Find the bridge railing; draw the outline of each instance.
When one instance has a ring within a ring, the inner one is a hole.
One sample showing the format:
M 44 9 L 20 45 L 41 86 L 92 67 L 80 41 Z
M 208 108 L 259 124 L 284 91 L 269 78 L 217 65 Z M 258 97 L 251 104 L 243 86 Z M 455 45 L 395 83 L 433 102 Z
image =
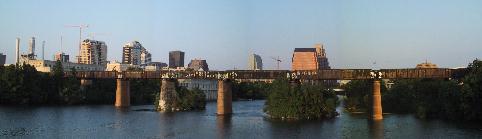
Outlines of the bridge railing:
M 380 72 L 382 72 L 382 78 L 387 79 L 400 79 L 419 78 L 451 78 L 453 75 L 453 70 L 449 69 L 441 68 L 434 68 L 432 69 L 381 69 Z
M 235 73 L 235 78 L 240 79 L 269 79 L 286 78 L 290 73 L 290 71 L 286 70 L 228 70 L 227 73 Z
M 298 71 L 278 70 L 239 70 L 217 71 L 126 71 L 122 72 L 108 71 L 94 71 L 70 72 L 65 72 L 65 76 L 71 76 L 86 79 L 103 79 L 114 78 L 137 79 L 155 79 L 166 78 L 189 79 L 227 79 L 225 78 L 234 79 L 274 79 L 281 78 L 311 80 L 359 80 L 372 79 L 371 69 L 324 69 L 320 70 L 302 70 Z M 464 77 L 466 70 L 464 69 L 450 69 L 439 68 L 435 69 L 383 69 L 376 71 L 382 73 L 381 79 L 398 79 L 421 78 L 443 78 Z
M 347 80 L 357 80 L 370 79 L 370 69 L 323 69 L 321 70 L 305 70 L 293 71 L 291 72 L 292 78 L 302 79 L 311 80 L 342 80 L 340 79 Z
M 64 76 L 67 77 L 73 77 L 87 79 L 105 79 L 116 78 L 117 76 L 117 72 L 111 71 L 82 71 L 80 72 L 64 72 Z

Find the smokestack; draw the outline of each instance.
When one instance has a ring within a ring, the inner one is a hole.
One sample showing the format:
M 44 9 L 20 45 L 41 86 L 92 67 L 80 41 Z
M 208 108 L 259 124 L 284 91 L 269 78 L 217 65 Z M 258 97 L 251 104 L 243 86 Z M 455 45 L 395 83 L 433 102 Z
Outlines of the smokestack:
M 44 54 L 45 41 L 43 41 L 42 44 L 42 60 L 46 60 L 44 58 L 45 52 Z
M 20 63 L 19 62 L 19 56 L 20 42 L 20 38 L 17 37 L 16 40 L 16 58 L 15 56 L 16 64 Z
M 31 37 L 30 41 L 29 42 L 29 53 L 27 54 L 31 54 L 33 57 L 35 54 L 35 37 Z

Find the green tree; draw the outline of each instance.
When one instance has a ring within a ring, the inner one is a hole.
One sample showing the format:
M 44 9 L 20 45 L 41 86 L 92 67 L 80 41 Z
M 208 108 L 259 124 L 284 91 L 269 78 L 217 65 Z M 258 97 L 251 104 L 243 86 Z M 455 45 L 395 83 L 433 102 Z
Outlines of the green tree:
M 95 79 L 97 80 L 93 80 L 93 82 L 91 86 L 87 86 L 84 90 L 85 96 L 85 102 L 91 104 L 114 104 L 115 99 L 116 85 L 116 80 L 114 79 Z M 131 94 L 131 96 L 135 95 L 136 94 Z
M 353 80 L 341 87 L 345 89 L 346 96 L 345 103 L 344 107 L 349 111 L 366 111 L 369 107 L 370 103 L 370 95 L 372 92 L 372 83 L 366 80 Z
M 160 80 L 131 80 L 131 99 L 133 104 L 150 104 L 154 102 L 156 95 L 160 93 Z
M 273 82 L 271 86 L 265 106 L 264 110 L 271 118 L 276 119 L 288 119 L 292 120 L 313 119 L 317 119 L 332 118 L 338 114 L 336 111 L 337 97 L 333 91 L 329 90 L 322 86 L 314 86 L 312 85 L 291 83 L 285 79 L 278 79 Z
M 49 103 L 55 104 L 60 102 L 62 100 L 61 97 L 62 92 L 64 83 L 63 79 L 64 75 L 64 71 L 62 65 L 62 63 L 58 60 L 57 60 L 51 71 L 52 77 L 51 76 L 52 82 L 51 80 L 53 88 L 55 89 L 51 91 L 50 90 L 48 95 L 49 101 Z
M 205 109 L 206 101 L 205 99 L 206 97 L 203 91 L 198 88 L 195 88 L 191 90 L 189 90 L 186 88 L 181 86 L 177 86 L 179 87 L 176 87 L 177 95 L 176 102 L 175 106 L 177 106 L 182 110 L 201 110 Z
M 242 99 L 262 99 L 266 98 L 269 87 L 269 84 L 262 82 L 234 82 L 233 85 L 232 89 L 233 93 L 233 100 Z
M 481 88 L 482 82 L 482 61 L 480 61 L 476 59 L 472 63 L 471 62 L 467 68 L 467 75 L 463 78 L 463 82 L 461 100 L 462 101 L 461 106 L 460 106 L 463 112 L 463 115 L 465 120 L 474 121 L 482 121 L 482 86 Z
M 411 113 L 415 111 L 417 105 L 415 105 L 417 94 L 415 90 L 415 85 L 413 84 L 417 81 L 413 80 L 395 80 L 391 90 L 382 93 L 382 104 L 383 110 L 384 112 L 397 113 Z
M 176 99 L 173 105 L 174 109 L 178 109 L 183 111 L 196 110 L 203 110 L 205 109 L 206 101 L 206 97 L 203 91 L 198 88 L 194 88 L 190 90 L 185 87 L 181 86 L 179 86 L 177 82 L 176 85 Z M 160 93 L 156 93 L 155 96 L 154 106 L 158 106 Z

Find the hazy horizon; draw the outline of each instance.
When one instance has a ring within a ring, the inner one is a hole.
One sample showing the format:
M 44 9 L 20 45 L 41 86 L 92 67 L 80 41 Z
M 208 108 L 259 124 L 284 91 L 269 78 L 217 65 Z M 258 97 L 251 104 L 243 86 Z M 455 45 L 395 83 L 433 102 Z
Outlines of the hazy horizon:
M 105 41 L 108 47 L 108 61 L 120 61 L 123 44 L 136 40 L 152 53 L 152 62 L 168 62 L 168 51 L 179 50 L 186 52 L 185 65 L 192 59 L 197 58 L 206 59 L 211 70 L 246 69 L 249 54 L 253 52 L 260 55 L 263 59 L 264 69 L 276 69 L 276 62 L 271 57 L 280 57 L 283 61 L 280 65 L 282 69 L 290 69 L 293 48 L 313 47 L 315 43 L 324 43 L 331 68 L 372 68 L 372 63 L 376 62 L 378 67 L 387 68 L 412 68 L 425 60 L 447 68 L 465 66 L 474 59 L 482 57 L 482 1 L 474 0 L 453 1 L 449 0 L 394 0 L 390 1 L 376 0 L 363 1 L 349 0 L 302 0 L 298 1 L 282 0 L 234 0 L 230 1 L 218 0 L 165 0 L 155 1 L 141 0 L 137 1 L 117 0 L 94 1 L 90 0 L 63 1 L 47 0 L 39 1 L 31 0 L 5 0 L 0 2 L 0 31 L 0 53 L 7 54 L 7 63 L 13 63 L 15 54 L 15 38 L 21 37 L 21 52 L 26 53 L 30 37 L 36 37 L 36 53 L 38 58 L 42 58 L 41 51 L 42 41 L 46 41 L 45 58 L 52 59 L 54 54 L 60 50 L 60 36 L 63 36 L 63 51 L 70 55 L 71 62 L 76 62 L 74 58 L 78 53 L 79 29 L 64 27 L 70 25 L 88 24 L 90 28 L 84 29 L 83 38 L 88 38 L 89 34 L 94 33 L 95 40 Z

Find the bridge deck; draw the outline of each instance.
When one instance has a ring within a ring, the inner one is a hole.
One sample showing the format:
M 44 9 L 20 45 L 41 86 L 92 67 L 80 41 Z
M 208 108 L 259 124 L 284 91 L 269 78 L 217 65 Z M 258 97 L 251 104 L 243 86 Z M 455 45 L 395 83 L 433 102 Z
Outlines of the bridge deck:
M 118 72 L 112 71 L 99 71 L 69 72 L 64 73 L 66 77 L 73 77 L 85 79 L 113 79 L 117 78 L 130 79 L 156 79 L 167 78 L 190 79 L 223 79 L 227 78 L 234 79 L 267 79 L 288 78 L 293 79 L 316 80 L 359 80 L 372 79 L 372 69 L 325 69 L 327 70 L 307 71 L 270 70 L 253 71 L 251 70 L 238 70 L 216 71 L 143 71 L 139 72 L 133 71 Z M 437 68 L 433 69 L 381 69 L 374 72 L 380 72 L 383 79 L 399 79 L 422 78 L 453 78 L 465 71 L 465 69 L 454 69 Z

